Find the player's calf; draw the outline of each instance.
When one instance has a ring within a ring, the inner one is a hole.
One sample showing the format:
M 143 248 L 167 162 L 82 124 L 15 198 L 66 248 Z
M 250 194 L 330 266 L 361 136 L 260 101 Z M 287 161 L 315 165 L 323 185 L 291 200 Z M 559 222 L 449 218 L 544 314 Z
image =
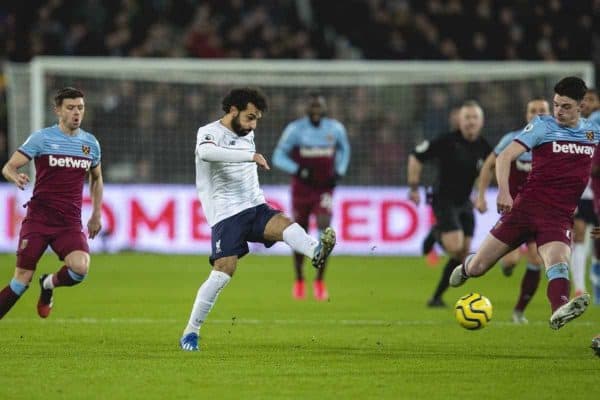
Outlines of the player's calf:
M 42 318 L 47 318 L 52 310 L 53 304 L 53 289 L 62 286 L 73 286 L 79 284 L 85 279 L 85 275 L 80 274 L 65 265 L 60 270 L 53 274 L 45 274 L 41 276 L 39 280 L 40 288 L 40 295 L 38 299 L 37 308 L 38 315 Z
M 76 272 L 71 268 L 65 265 L 58 271 L 54 274 L 48 275 L 45 279 L 44 284 L 47 289 L 54 289 L 55 287 L 66 286 L 72 286 L 76 285 L 80 283 L 85 279 L 86 275 Z
M 7 313 L 23 294 L 29 286 L 14 278 L 13 278 L 9 284 L 5 288 L 0 291 L 0 320 Z

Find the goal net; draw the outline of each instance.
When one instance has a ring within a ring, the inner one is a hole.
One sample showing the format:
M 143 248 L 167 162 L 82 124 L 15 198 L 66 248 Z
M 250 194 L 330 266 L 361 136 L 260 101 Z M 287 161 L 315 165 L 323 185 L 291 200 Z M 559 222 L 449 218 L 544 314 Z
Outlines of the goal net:
M 270 108 L 261 121 L 256 133 L 258 151 L 270 158 L 285 124 L 303 115 L 307 92 L 317 90 L 324 94 L 328 102 L 330 116 L 339 120 L 346 126 L 352 146 L 352 160 L 344 185 L 400 185 L 405 184 L 407 157 L 417 141 L 432 138 L 449 129 L 449 116 L 452 109 L 468 99 L 475 99 L 482 105 L 485 115 L 484 135 L 492 145 L 506 132 L 524 126 L 525 103 L 533 97 L 542 96 L 551 99 L 553 85 L 562 77 L 572 75 L 581 77 L 589 83 L 594 81 L 591 63 L 479 62 L 472 63 L 440 62 L 283 61 L 213 61 L 166 59 L 132 59 L 39 57 L 27 66 L 8 64 L 5 70 L 9 85 L 10 142 L 12 149 L 24 141 L 31 131 L 56 122 L 52 107 L 52 97 L 57 88 L 74 85 L 86 93 L 86 114 L 83 127 L 97 136 L 103 148 L 103 170 L 108 182 L 194 183 L 193 153 L 197 128 L 222 116 L 220 101 L 233 86 L 260 86 L 270 98 Z M 287 177 L 281 172 L 260 175 L 262 184 L 287 183 Z

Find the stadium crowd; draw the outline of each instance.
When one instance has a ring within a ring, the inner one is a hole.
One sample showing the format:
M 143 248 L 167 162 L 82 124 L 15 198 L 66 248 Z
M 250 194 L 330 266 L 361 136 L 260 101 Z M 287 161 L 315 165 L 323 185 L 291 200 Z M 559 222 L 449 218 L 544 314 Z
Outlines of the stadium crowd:
M 25 61 L 36 55 L 51 55 L 226 58 L 288 58 L 329 59 L 352 58 L 380 59 L 491 60 L 589 60 L 592 56 L 593 27 L 600 5 L 597 0 L 574 1 L 564 0 L 536 1 L 511 0 L 496 2 L 489 0 L 347 0 L 343 2 L 343 18 L 340 18 L 340 2 L 305 0 L 178 0 L 158 0 L 154 1 L 122 0 L 69 2 L 62 0 L 34 0 L 27 2 L 28 9 L 19 14 L 19 3 L 0 16 L 4 27 L 0 33 L 5 51 L 12 60 Z
M 69 2 L 62 0 L 29 1 L 27 8 L 15 2 L 0 13 L 0 60 L 27 61 L 37 55 L 145 57 L 291 59 L 494 60 L 591 60 L 599 57 L 600 51 L 593 51 L 600 41 L 593 27 L 599 16 L 600 1 L 551 0 L 546 2 L 474 0 L 348 0 L 343 2 L 344 18 L 340 18 L 339 3 L 314 0 L 179 0 L 126 0 Z M 379 102 L 373 103 L 368 88 L 347 89 L 354 93 L 330 93 L 331 114 L 345 123 L 353 146 L 373 156 L 368 166 L 351 166 L 348 183 L 395 184 L 404 177 L 404 159 L 416 140 L 433 137 L 448 128 L 448 113 L 467 97 L 478 98 L 486 112 L 486 132 L 493 141 L 522 123 L 520 113 L 511 118 L 497 112 L 509 105 L 520 111 L 531 96 L 546 92 L 548 88 L 516 87 L 509 83 L 483 88 L 477 84 L 419 85 L 408 94 L 416 100 L 396 111 Z M 170 84 L 149 87 L 139 83 L 98 83 L 100 98 L 89 97 L 87 129 L 101 133 L 108 125 L 136 136 L 134 153 L 139 153 L 129 168 L 123 168 L 131 155 L 122 151 L 122 135 L 99 135 L 104 145 L 107 165 L 118 165 L 112 178 L 125 181 L 134 176 L 143 181 L 190 182 L 190 169 L 165 161 L 186 151 L 187 138 L 182 133 L 194 132 L 199 122 L 218 114 L 210 99 L 223 95 L 200 87 L 192 89 Z M 269 154 L 286 122 L 298 116 L 298 105 L 290 107 L 283 93 L 272 93 L 272 115 L 282 114 L 264 125 L 268 137 L 261 139 L 262 152 Z M 3 100 L 0 113 L 0 158 L 6 158 L 6 111 Z M 167 90 L 175 100 L 165 108 L 157 101 Z M 344 98 L 355 98 L 354 108 L 345 107 Z M 383 168 L 398 171 L 398 174 L 377 174 Z M 273 174 L 272 182 L 285 180 L 282 175 Z M 0 87 L 0 96 L 5 97 L 4 83 Z M 86 89 L 97 91 L 91 81 Z M 187 118 L 177 117 L 183 108 Z M 157 161 L 162 171 L 152 170 Z

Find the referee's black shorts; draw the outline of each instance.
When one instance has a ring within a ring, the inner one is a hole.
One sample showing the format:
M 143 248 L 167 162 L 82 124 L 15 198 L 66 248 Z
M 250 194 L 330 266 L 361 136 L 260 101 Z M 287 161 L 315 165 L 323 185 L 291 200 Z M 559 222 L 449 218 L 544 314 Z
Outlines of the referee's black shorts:
M 460 204 L 456 204 L 434 198 L 432 204 L 433 211 L 436 218 L 436 227 L 441 233 L 459 230 L 463 231 L 464 236 L 473 237 L 475 225 L 475 220 L 473 206 L 470 200 Z

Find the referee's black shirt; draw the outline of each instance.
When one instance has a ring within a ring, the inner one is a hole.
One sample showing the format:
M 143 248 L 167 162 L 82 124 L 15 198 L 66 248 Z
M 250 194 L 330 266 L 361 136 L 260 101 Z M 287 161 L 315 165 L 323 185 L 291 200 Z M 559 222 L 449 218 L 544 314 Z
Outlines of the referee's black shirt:
M 431 141 L 425 141 L 416 146 L 412 154 L 422 163 L 432 160 L 438 161 L 438 178 L 434 190 L 434 199 L 442 202 L 459 205 L 469 200 L 473 189 L 473 185 L 485 160 L 492 150 L 487 141 L 480 136 L 473 142 L 466 141 L 459 130 L 439 136 Z

